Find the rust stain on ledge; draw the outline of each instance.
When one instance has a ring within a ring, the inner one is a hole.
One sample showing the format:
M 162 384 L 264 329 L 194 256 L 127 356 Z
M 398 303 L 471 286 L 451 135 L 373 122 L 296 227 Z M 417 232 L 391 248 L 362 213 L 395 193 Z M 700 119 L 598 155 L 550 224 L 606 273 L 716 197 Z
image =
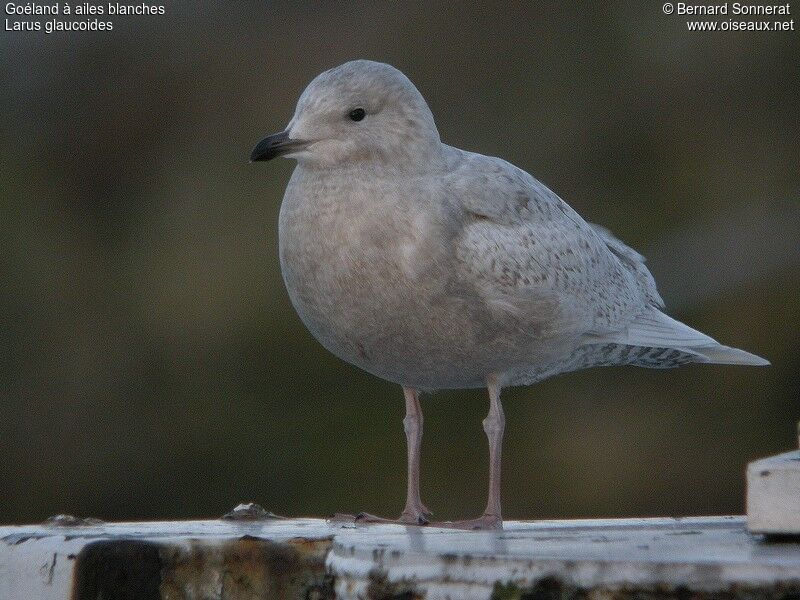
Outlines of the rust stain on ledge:
M 115 598 L 135 598 L 139 600 L 191 600 L 196 598 L 238 600 L 311 598 L 321 600 L 334 598 L 333 580 L 325 571 L 325 558 L 333 538 L 295 538 L 280 542 L 249 536 L 244 536 L 231 541 L 204 541 L 193 539 L 181 544 L 164 544 L 147 541 L 123 540 L 100 541 L 87 544 L 77 556 L 71 600 L 95 600 Z

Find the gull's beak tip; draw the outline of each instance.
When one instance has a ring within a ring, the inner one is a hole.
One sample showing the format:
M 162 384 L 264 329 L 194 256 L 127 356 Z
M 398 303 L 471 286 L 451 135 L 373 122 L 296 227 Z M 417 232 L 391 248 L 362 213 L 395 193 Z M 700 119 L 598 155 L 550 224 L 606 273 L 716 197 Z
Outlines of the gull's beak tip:
M 267 136 L 259 142 L 253 149 L 250 156 L 250 162 L 265 161 L 301 150 L 309 144 L 302 140 L 293 139 L 289 138 L 288 130 L 279 133 Z

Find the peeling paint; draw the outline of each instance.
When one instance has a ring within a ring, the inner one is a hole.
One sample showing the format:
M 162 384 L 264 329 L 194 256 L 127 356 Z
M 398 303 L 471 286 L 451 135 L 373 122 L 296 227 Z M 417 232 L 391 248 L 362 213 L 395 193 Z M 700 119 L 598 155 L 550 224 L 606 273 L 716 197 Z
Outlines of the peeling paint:
M 220 519 L 234 521 L 257 521 L 275 519 L 282 519 L 285 517 L 281 517 L 272 512 L 265 509 L 260 505 L 256 503 L 251 502 L 249 503 L 241 503 L 229 512 L 223 515 Z
M 246 535 L 230 541 L 205 541 L 193 539 L 184 544 L 165 544 L 128 540 L 101 541 L 87 544 L 77 557 L 72 600 L 95 600 L 115 598 L 134 598 L 138 600 L 214 600 L 299 599 L 312 598 L 326 600 L 334 598 L 332 578 L 325 573 L 324 560 L 331 543 L 331 538 L 314 539 L 298 537 L 280 543 Z
M 423 600 L 425 597 L 425 593 L 417 590 L 412 582 L 404 581 L 390 581 L 386 572 L 377 569 L 369 572 L 369 583 L 367 589 L 366 600 Z
M 88 526 L 89 527 L 101 525 L 105 522 L 101 520 L 93 517 L 78 517 L 67 514 L 59 514 L 48 517 L 43 523 L 44 526 L 57 527 L 70 527 L 68 528 Z
M 53 553 L 52 561 L 50 565 L 48 570 L 47 583 L 48 585 L 52 585 L 53 580 L 54 572 L 57 562 L 57 553 Z
M 188 600 L 192 598 L 216 598 L 212 590 L 219 589 L 218 597 L 233 600 L 256 598 L 301 598 L 311 589 L 324 590 L 326 586 L 324 567 L 324 557 L 331 542 L 325 541 L 314 542 L 307 540 L 278 543 L 249 536 L 244 536 L 238 540 L 218 545 L 210 545 L 199 542 L 193 543 L 187 552 L 177 552 L 173 554 L 165 567 L 163 590 L 165 600 Z M 204 588 L 211 594 L 186 593 Z
M 586 588 L 573 585 L 554 577 L 545 577 L 528 587 L 521 587 L 513 583 L 495 583 L 490 600 L 798 600 L 800 596 L 800 583 L 777 583 L 767 587 L 731 586 L 723 590 L 708 592 L 693 590 L 686 586 L 616 587 L 605 587 L 601 586 Z
M 139 600 L 161 600 L 159 589 L 161 578 L 161 563 L 158 545 L 151 542 L 132 540 L 113 540 L 88 543 L 79 553 L 74 567 L 71 600 L 100 600 L 129 598 Z

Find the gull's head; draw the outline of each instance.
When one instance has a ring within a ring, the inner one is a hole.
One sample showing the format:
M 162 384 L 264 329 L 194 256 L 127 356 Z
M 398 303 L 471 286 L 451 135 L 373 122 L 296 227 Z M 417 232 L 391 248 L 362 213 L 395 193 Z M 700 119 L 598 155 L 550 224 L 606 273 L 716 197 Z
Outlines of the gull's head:
M 431 111 L 421 94 L 405 75 L 389 64 L 357 59 L 322 73 L 311 82 L 300 97 L 293 117 L 283 132 L 266 137 L 252 150 L 251 161 L 268 160 L 277 156 L 295 157 L 302 165 L 328 167 L 345 166 L 369 163 L 381 163 L 399 167 L 428 164 L 441 153 L 441 144 Z

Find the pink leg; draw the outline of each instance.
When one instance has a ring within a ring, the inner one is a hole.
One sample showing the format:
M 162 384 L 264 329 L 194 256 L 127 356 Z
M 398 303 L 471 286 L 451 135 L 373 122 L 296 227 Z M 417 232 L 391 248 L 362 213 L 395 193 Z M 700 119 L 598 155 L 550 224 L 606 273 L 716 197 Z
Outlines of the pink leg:
M 416 525 L 427 525 L 432 514 L 421 501 L 420 494 L 420 465 L 423 418 L 419 400 L 419 392 L 412 388 L 403 387 L 406 406 L 406 415 L 403 422 L 407 440 L 408 464 L 407 498 L 404 510 L 397 520 L 388 519 L 362 512 L 354 517 L 350 515 L 338 514 L 334 517 L 334 521 L 354 521 L 360 523 L 398 523 Z
M 408 466 L 407 496 L 406 504 L 400 519 L 401 521 L 418 524 L 427 524 L 428 519 L 431 515 L 430 511 L 422 504 L 420 496 L 420 469 L 421 447 L 423 428 L 423 417 L 419 401 L 419 392 L 415 389 L 403 387 L 406 406 L 406 415 L 403 422 L 407 440 Z
M 502 529 L 501 500 L 501 465 L 502 441 L 505 425 L 505 419 L 500 397 L 501 388 L 497 376 L 491 375 L 486 378 L 490 401 L 489 413 L 482 423 L 489 442 L 489 459 L 490 467 L 489 488 L 487 505 L 483 515 L 477 519 L 453 522 L 433 523 L 437 526 L 465 529 Z
M 496 520 L 497 524 L 502 524 L 501 507 L 501 465 L 502 441 L 505 425 L 505 419 L 500 397 L 500 386 L 495 375 L 486 379 L 490 400 L 490 406 L 489 413 L 483 422 L 483 427 L 487 435 L 489 443 L 490 477 L 488 502 L 483 517 L 492 520 Z

